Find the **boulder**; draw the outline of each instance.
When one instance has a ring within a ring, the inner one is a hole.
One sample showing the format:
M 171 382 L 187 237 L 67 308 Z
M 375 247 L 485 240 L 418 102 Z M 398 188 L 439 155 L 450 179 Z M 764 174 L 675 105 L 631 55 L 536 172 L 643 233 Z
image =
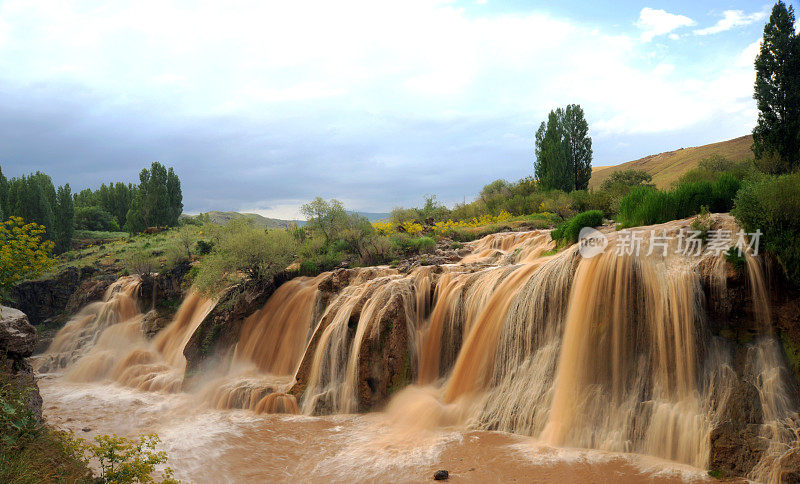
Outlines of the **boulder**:
M 22 311 L 12 308 L 4 306 L 0 306 L 0 353 L 4 353 L 13 359 L 19 359 L 32 355 L 35 348 L 36 344 L 36 329 L 29 323 L 28 318 Z
M 143 316 L 141 324 L 142 331 L 148 339 L 154 336 L 171 322 L 171 318 L 160 316 L 156 310 L 150 310 Z
M 29 323 L 26 315 L 22 311 L 0 305 L 0 375 L 2 381 L 25 390 L 27 395 L 27 404 L 37 418 L 42 422 L 42 400 L 38 390 L 33 369 L 26 358 L 32 354 L 36 345 L 36 329 Z

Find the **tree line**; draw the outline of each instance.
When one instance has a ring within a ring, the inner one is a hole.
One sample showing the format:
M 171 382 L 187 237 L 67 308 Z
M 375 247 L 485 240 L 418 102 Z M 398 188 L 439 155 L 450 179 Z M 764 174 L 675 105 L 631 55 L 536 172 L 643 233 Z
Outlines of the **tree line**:
M 60 253 L 69 249 L 74 230 L 98 230 L 117 231 L 123 229 L 131 233 L 139 233 L 152 226 L 176 226 L 183 207 L 180 180 L 172 167 L 168 169 L 160 163 L 154 161 L 149 169 L 145 168 L 140 172 L 139 184 L 125 184 L 121 182 L 103 184 L 96 190 L 88 189 L 72 194 L 69 183 L 56 187 L 48 175 L 38 172 L 9 179 L 5 177 L 0 168 L 0 219 L 16 216 L 22 217 L 26 222 L 34 222 L 46 227 L 46 238 L 54 242 L 56 252 Z

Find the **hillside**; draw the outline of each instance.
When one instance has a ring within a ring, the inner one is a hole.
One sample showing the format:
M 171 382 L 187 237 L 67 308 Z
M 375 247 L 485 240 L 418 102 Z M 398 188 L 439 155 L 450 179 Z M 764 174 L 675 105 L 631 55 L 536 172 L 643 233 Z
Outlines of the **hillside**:
M 301 226 L 305 223 L 304 221 L 275 219 L 266 217 L 253 213 L 242 213 L 230 211 L 211 211 L 203 214 L 208 216 L 211 222 L 224 225 L 232 219 L 245 218 L 251 220 L 256 226 L 272 228 L 286 228 L 293 224 Z M 198 216 L 182 214 L 181 217 L 194 218 Z
M 633 169 L 645 171 L 653 176 L 653 182 L 660 188 L 667 188 L 684 173 L 698 166 L 701 160 L 716 154 L 721 155 L 733 161 L 738 161 L 752 157 L 752 135 L 747 135 L 730 140 L 696 147 L 685 148 L 647 156 L 643 158 L 613 166 L 598 167 L 594 169 L 589 184 L 590 189 L 599 187 L 605 178 L 615 171 Z

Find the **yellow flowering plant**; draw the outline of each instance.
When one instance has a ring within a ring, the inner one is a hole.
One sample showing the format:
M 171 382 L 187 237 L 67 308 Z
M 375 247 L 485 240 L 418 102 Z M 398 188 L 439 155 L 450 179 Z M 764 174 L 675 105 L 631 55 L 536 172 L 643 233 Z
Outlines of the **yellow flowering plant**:
M 54 241 L 44 240 L 46 230 L 44 226 L 34 223 L 25 223 L 21 217 L 12 216 L 7 221 L 0 223 L 0 298 L 13 285 L 21 280 L 37 276 L 51 268 L 55 262 L 52 256 Z

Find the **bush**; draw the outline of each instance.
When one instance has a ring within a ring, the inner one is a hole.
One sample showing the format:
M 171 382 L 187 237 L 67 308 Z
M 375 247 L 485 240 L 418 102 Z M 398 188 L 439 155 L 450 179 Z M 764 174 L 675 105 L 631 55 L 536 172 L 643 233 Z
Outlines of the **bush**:
M 724 173 L 714 182 L 703 181 L 682 183 L 667 192 L 648 187 L 637 187 L 620 200 L 618 221 L 625 227 L 656 224 L 687 217 L 699 213 L 702 207 L 706 206 L 713 212 L 725 212 L 731 210 L 733 203 L 733 199 L 739 189 L 740 183 L 732 174 Z
M 79 230 L 104 231 L 120 231 L 119 224 L 112 214 L 104 210 L 98 206 L 88 206 L 86 207 L 79 207 L 74 210 L 74 229 Z
M 214 244 L 213 242 L 202 240 L 198 240 L 195 245 L 196 252 L 200 255 L 208 255 L 213 250 Z
M 601 185 L 601 190 L 606 191 L 611 191 L 620 186 L 632 188 L 639 186 L 653 186 L 652 181 L 652 176 L 648 173 L 642 170 L 628 169 L 630 170 L 621 170 L 612 172 L 603 182 Z
M 597 210 L 593 210 L 581 213 L 562 223 L 556 228 L 551 231 L 551 238 L 559 243 L 559 245 L 565 245 L 577 243 L 580 231 L 585 227 L 595 227 L 603 224 L 603 212 Z
M 737 195 L 731 212 L 745 231 L 751 233 L 759 230 L 763 231 L 762 247 L 775 256 L 783 268 L 787 276 L 798 288 L 800 285 L 800 215 L 800 172 L 791 175 L 773 176 L 762 176 L 744 183 Z
M 399 250 L 406 254 L 428 253 L 433 251 L 436 247 L 436 243 L 434 239 L 426 236 L 420 237 L 413 237 L 407 234 L 399 233 L 391 237 L 392 244 Z
M 226 225 L 218 235 L 219 239 L 211 253 L 202 262 L 195 284 L 204 292 L 215 292 L 236 281 L 239 274 L 244 274 L 251 279 L 265 281 L 284 269 L 294 260 L 297 249 L 296 239 L 287 231 L 282 229 L 263 229 L 254 227 L 245 221 L 233 220 Z

